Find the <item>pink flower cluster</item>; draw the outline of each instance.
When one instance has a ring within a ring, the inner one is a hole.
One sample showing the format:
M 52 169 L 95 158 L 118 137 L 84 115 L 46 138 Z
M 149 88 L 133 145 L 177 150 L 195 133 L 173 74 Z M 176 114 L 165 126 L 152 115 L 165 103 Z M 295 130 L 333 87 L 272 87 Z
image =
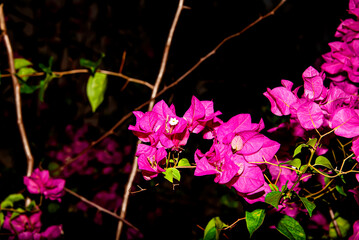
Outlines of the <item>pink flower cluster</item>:
M 3 224 L 3 228 L 9 230 L 12 234 L 17 235 L 17 239 L 22 240 L 37 240 L 54 239 L 59 238 L 62 234 L 62 225 L 55 225 L 48 227 L 45 231 L 41 232 L 42 223 L 40 219 L 43 212 L 39 211 L 29 216 L 25 214 L 22 214 L 12 219 L 11 216 L 12 215 L 9 211 L 6 216 Z M 15 239 L 12 235 L 9 240 Z
M 51 178 L 48 170 L 41 170 L 37 168 L 33 172 L 30 177 L 24 177 L 24 183 L 26 186 L 29 192 L 33 194 L 42 194 L 46 197 L 44 198 L 48 198 L 51 200 L 57 200 L 61 203 L 61 198 L 64 194 L 64 192 L 65 180 L 61 179 L 57 179 Z
M 329 74 L 327 77 L 333 80 L 333 84 L 337 85 L 346 92 L 350 94 L 353 94 L 358 91 L 359 87 L 358 85 L 359 81 L 359 23 L 358 19 L 359 15 L 359 0 L 350 0 L 349 5 L 349 13 L 355 15 L 356 19 L 347 19 L 342 22 L 337 29 L 335 36 L 341 40 L 329 43 L 331 51 L 323 55 L 325 63 L 321 66 L 323 70 Z
M 298 94 L 300 87 L 292 90 L 293 82 L 286 80 L 282 80 L 282 86 L 267 90 L 264 94 L 269 100 L 271 104 L 271 112 L 278 116 L 287 115 L 291 115 L 291 120 L 290 124 L 296 128 L 294 135 L 299 136 L 304 136 L 305 131 L 328 129 L 332 129 L 336 135 L 347 138 L 351 138 L 359 136 L 359 122 L 358 95 L 349 94 L 334 84 L 330 84 L 329 88 L 325 87 L 323 83 L 325 77 L 325 73 L 320 73 L 312 67 L 308 67 L 303 73 L 304 87 L 304 92 L 299 98 Z
M 270 190 L 269 185 L 265 183 L 262 171 L 259 165 L 263 164 L 265 159 L 269 160 L 273 158 L 280 145 L 259 133 L 264 128 L 264 124 L 262 120 L 257 124 L 251 122 L 251 118 L 249 114 L 240 114 L 233 117 L 227 122 L 224 122 L 216 116 L 222 114 L 218 111 L 214 111 L 212 101 L 200 101 L 193 95 L 191 105 L 182 117 L 177 116 L 173 104 L 169 107 L 163 100 L 157 103 L 151 111 L 144 113 L 138 111 L 134 112 L 136 119 L 136 125 L 128 128 L 142 141 L 150 144 L 139 144 L 136 154 L 138 157 L 138 164 L 145 179 L 149 180 L 155 177 L 160 173 L 165 171 L 165 165 L 167 158 L 167 151 L 175 151 L 180 152 L 186 144 L 191 133 L 202 133 L 204 139 L 212 140 L 213 144 L 209 151 L 204 153 L 197 149 L 194 157 L 196 164 L 195 176 L 211 175 L 215 175 L 215 182 L 235 188 L 239 194 L 249 201 L 264 201 L 264 194 Z

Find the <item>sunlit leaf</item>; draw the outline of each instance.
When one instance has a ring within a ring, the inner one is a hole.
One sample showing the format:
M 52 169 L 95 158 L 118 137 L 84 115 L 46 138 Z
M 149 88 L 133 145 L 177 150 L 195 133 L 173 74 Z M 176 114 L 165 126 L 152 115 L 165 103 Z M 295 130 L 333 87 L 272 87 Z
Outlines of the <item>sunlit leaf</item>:
M 273 206 L 278 209 L 278 205 L 282 195 L 282 192 L 278 191 L 273 191 L 275 192 L 270 192 L 266 195 L 265 200 L 265 202 Z
M 90 76 L 87 85 L 87 96 L 89 100 L 93 112 L 95 112 L 99 105 L 103 102 L 106 89 L 107 85 L 107 75 L 102 73 L 97 72 L 94 76 Z
M 14 66 L 16 70 L 20 69 L 21 68 L 27 67 L 32 65 L 33 64 L 29 61 L 23 58 L 15 58 L 14 61 Z
M 256 209 L 251 212 L 246 211 L 245 214 L 246 218 L 246 222 L 247 228 L 250 234 L 250 238 L 254 232 L 261 226 L 264 220 L 265 216 L 265 209 Z
M 312 213 L 316 206 L 314 202 L 309 201 L 307 198 L 303 197 L 299 197 L 302 202 L 307 210 L 310 217 L 312 216 Z
M 219 235 L 222 229 L 228 226 L 224 223 L 223 223 L 219 217 L 213 217 L 208 223 L 206 227 L 204 232 L 204 236 L 203 240 L 217 240 L 219 239 Z
M 301 165 L 301 159 L 297 158 L 295 158 L 295 159 L 287 161 L 288 162 L 281 163 L 278 165 L 290 165 L 296 168 L 297 169 L 299 169 Z
M 337 215 L 336 213 L 335 220 L 339 228 L 341 234 L 344 239 L 348 234 L 349 231 L 351 230 L 352 226 L 347 220 Z M 329 235 L 330 239 L 337 239 L 338 237 L 333 221 L 329 223 Z
M 37 72 L 35 69 L 26 67 L 24 68 L 20 68 L 18 72 L 17 71 L 17 76 L 19 76 L 23 81 L 27 81 L 29 77 L 30 76 L 22 76 L 21 78 L 21 75 L 29 75 L 33 74 Z
M 188 160 L 189 159 L 183 158 L 180 160 L 179 159 L 178 166 L 191 166 L 191 165 Z
M 283 215 L 277 226 L 277 230 L 289 239 L 292 240 L 304 240 L 306 239 L 306 235 L 303 228 L 302 227 L 295 219 L 289 216 L 285 215 Z
M 307 147 L 307 145 L 305 144 L 300 144 L 299 146 L 295 148 L 293 156 L 294 157 L 299 154 L 301 153 L 303 147 Z
M 333 168 L 330 162 L 326 157 L 322 156 L 318 156 L 315 161 L 314 166 L 318 166 L 316 165 L 327 167 L 325 168 L 333 169 Z

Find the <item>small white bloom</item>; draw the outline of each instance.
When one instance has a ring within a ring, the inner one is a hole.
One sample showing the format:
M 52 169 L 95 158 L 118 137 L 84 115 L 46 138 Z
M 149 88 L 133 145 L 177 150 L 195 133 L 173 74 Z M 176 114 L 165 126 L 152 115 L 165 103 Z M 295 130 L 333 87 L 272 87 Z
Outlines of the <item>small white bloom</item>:
M 175 118 L 171 118 L 169 122 L 170 125 L 173 126 L 177 125 L 179 121 Z

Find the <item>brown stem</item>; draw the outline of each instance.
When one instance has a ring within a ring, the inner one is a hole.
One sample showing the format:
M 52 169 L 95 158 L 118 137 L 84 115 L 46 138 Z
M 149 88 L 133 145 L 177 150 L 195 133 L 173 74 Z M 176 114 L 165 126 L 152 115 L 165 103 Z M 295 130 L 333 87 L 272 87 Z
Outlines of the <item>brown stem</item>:
M 118 73 L 110 71 L 98 69 L 97 72 L 100 72 L 105 74 L 122 78 L 126 80 L 128 81 L 126 82 L 131 82 L 143 85 L 151 89 L 153 89 L 153 85 L 145 81 L 134 78 L 129 77 L 125 75 L 120 72 Z M 52 73 L 56 75 L 56 77 L 63 77 L 61 76 L 76 74 L 87 73 L 90 71 L 87 69 L 73 69 L 75 70 L 61 71 L 52 71 L 54 72 Z M 36 73 L 23 75 L 19 75 L 19 77 L 27 77 L 42 76 L 46 74 L 43 72 L 38 72 Z M 11 74 L 3 74 L 2 73 L 1 78 L 9 77 L 12 77 L 13 74 L 9 73 Z
M 193 71 L 204 61 L 214 54 L 215 54 L 216 50 L 222 46 L 226 42 L 231 39 L 240 35 L 253 26 L 262 20 L 274 14 L 278 9 L 281 6 L 286 2 L 286 0 L 282 0 L 273 10 L 265 15 L 260 17 L 245 28 L 241 31 L 228 37 L 222 41 L 213 50 L 203 57 L 193 66 L 185 73 L 173 83 L 163 88 L 160 92 L 150 99 L 134 109 L 133 111 L 137 111 L 141 109 L 149 104 L 164 93 L 171 88 L 175 86 L 191 73 Z M 62 169 L 66 166 L 77 160 L 80 156 L 86 152 L 92 147 L 101 141 L 108 136 L 114 133 L 115 129 L 116 129 L 128 119 L 132 116 L 132 111 L 123 117 L 109 130 L 103 135 L 105 136 L 91 143 L 90 146 L 80 153 L 74 158 L 70 159 L 62 168 Z M 185 7 L 182 8 L 185 9 Z
M 335 218 L 335 215 L 331 207 L 329 207 L 329 210 L 330 216 L 333 222 L 333 224 L 335 228 L 335 230 L 339 239 L 342 239 L 342 235 L 339 227 L 337 222 Z
M 3 3 L 0 6 L 0 25 L 8 57 L 8 65 L 9 63 L 11 77 L 14 90 L 14 94 L 16 109 L 17 120 L 17 124 L 19 129 L 23 146 L 27 160 L 27 167 L 26 176 L 30 176 L 33 170 L 34 165 L 34 161 L 29 144 L 25 129 L 23 122 L 21 104 L 20 85 L 15 75 L 16 73 L 14 62 L 13 52 L 9 37 L 8 37 L 3 9 Z
M 183 9 L 184 0 L 179 0 L 178 5 L 167 39 L 163 55 L 159 72 L 152 91 L 151 97 L 148 108 L 148 111 L 152 110 L 154 103 L 154 99 L 156 96 L 165 71 L 168 57 L 169 51 L 172 41 L 174 32 L 178 23 L 179 17 Z M 137 171 L 137 157 L 134 157 L 132 168 L 125 190 L 123 200 L 120 217 L 125 217 L 127 211 L 127 207 L 132 185 Z M 122 232 L 123 224 L 122 222 L 119 222 L 116 235 L 116 239 L 119 240 Z M 137 146 L 142 142 L 138 139 Z
M 119 216 L 115 213 L 108 210 L 93 202 L 78 194 L 74 192 L 67 188 L 64 188 L 65 191 L 70 194 L 78 198 L 82 201 L 96 208 L 100 211 L 108 214 L 114 217 L 120 221 L 123 222 L 130 227 L 136 230 L 136 231 L 140 231 L 139 229 L 125 219 L 120 216 Z

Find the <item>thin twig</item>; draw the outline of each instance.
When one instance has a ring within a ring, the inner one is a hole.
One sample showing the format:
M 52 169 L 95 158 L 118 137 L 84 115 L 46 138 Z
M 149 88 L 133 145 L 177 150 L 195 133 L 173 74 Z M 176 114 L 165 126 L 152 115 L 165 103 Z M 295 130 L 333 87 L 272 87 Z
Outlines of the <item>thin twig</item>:
M 173 35 L 175 30 L 181 13 L 183 9 L 184 0 L 179 0 L 178 5 L 167 39 L 163 55 L 159 72 L 155 82 L 154 87 L 152 91 L 151 98 L 148 108 L 148 111 L 152 110 L 154 103 L 154 99 L 157 94 L 159 87 L 163 77 L 164 72 L 166 68 L 167 61 L 170 47 L 172 43 Z M 121 212 L 120 216 L 124 218 L 126 214 L 129 197 L 131 192 L 131 188 L 133 184 L 134 179 L 137 172 L 137 157 L 135 157 L 132 165 L 132 169 L 125 189 L 122 206 L 121 208 Z M 119 240 L 123 228 L 123 224 L 120 220 L 117 230 L 116 239 Z M 138 139 L 137 146 L 142 142 Z
M 171 88 L 175 86 L 191 73 L 193 71 L 204 61 L 214 54 L 216 50 L 222 46 L 226 42 L 231 39 L 240 35 L 253 26 L 262 20 L 275 13 L 281 5 L 282 6 L 287 0 L 282 0 L 272 11 L 265 15 L 260 17 L 245 28 L 241 31 L 228 37 L 215 47 L 212 51 L 202 58 L 192 67 L 184 74 L 173 83 L 165 87 L 156 95 L 149 100 L 136 107 L 133 111 L 137 111 L 141 109 L 146 106 L 159 97 L 164 93 Z M 85 149 L 72 159 L 69 159 L 61 169 L 65 167 L 78 159 L 81 155 L 85 153 L 91 148 L 107 137 L 114 133 L 116 129 L 132 116 L 133 116 L 132 111 L 124 116 L 109 130 L 102 136 L 97 140 L 93 142 Z
M 3 3 L 0 6 L 0 25 L 8 57 L 8 62 L 10 69 L 11 77 L 14 90 L 14 95 L 16 108 L 17 122 L 20 133 L 23 146 L 27 160 L 27 167 L 26 176 L 30 176 L 33 170 L 34 165 L 34 161 L 29 144 L 25 129 L 23 122 L 21 104 L 20 85 L 15 75 L 16 71 L 15 69 L 14 62 L 13 52 L 9 37 L 7 33 L 6 25 L 3 10 Z
M 143 85 L 151 89 L 152 90 L 153 89 L 153 85 L 145 81 L 134 78 L 129 77 L 120 72 L 118 73 L 106 70 L 104 70 L 98 69 L 97 72 L 104 73 L 104 74 L 119 77 L 124 79 L 128 81 L 126 82 L 131 82 Z M 80 74 L 89 73 L 89 69 L 72 69 L 74 70 L 62 71 L 53 71 L 53 74 L 57 77 L 62 77 L 66 75 Z M 19 77 L 31 77 L 42 76 L 46 74 L 47 73 L 41 72 L 37 72 L 35 73 L 29 74 L 19 75 Z M 11 77 L 15 75 L 15 73 L 11 73 L 9 74 L 3 74 L 2 73 L 1 78 Z
M 96 208 L 100 211 L 106 213 L 123 222 L 130 227 L 136 230 L 136 231 L 140 231 L 139 229 L 125 219 L 119 216 L 115 213 L 108 210 L 93 202 L 78 194 L 74 192 L 67 188 L 64 188 L 65 191 L 70 194 L 78 198 L 82 201 Z
M 333 222 L 333 224 L 335 228 L 335 230 L 339 239 L 342 239 L 342 235 L 339 227 L 337 222 L 335 218 L 335 215 L 331 207 L 329 207 L 329 210 L 330 216 Z

